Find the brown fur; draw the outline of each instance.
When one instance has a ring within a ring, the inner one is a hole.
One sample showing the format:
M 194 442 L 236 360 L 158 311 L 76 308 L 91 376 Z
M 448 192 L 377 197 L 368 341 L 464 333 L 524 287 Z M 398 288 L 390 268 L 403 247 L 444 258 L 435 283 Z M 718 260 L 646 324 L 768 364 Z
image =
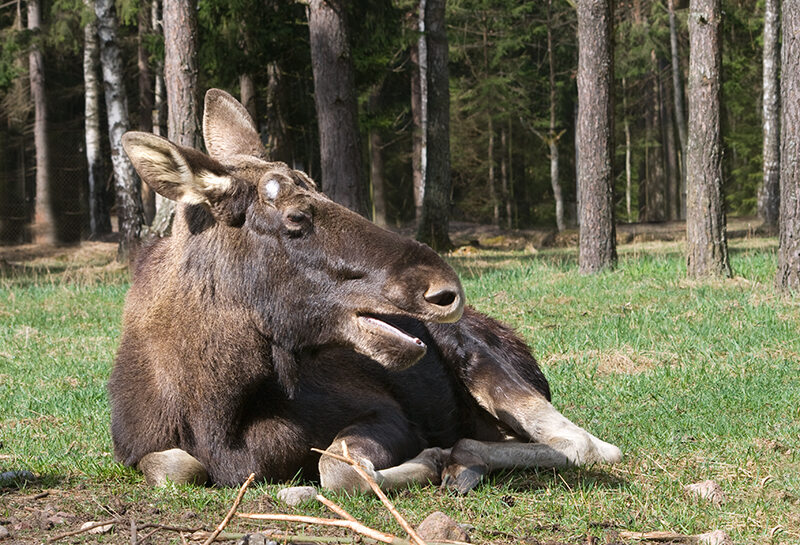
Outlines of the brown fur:
M 213 90 L 207 95 L 204 125 L 211 157 L 141 132 L 125 136 L 125 148 L 143 179 L 162 195 L 180 201 L 172 235 L 140 251 L 124 313 L 123 335 L 109 385 L 115 455 L 127 465 L 141 464 L 151 483 L 182 475 L 180 468 L 169 473 L 155 454 L 178 448 L 192 456 L 217 484 L 236 484 L 253 471 L 260 479 L 290 479 L 301 470 L 312 477 L 320 468 L 323 483 L 334 488 L 359 488 L 346 468 L 312 453 L 311 447 L 339 449 L 339 440 L 346 440 L 352 453 L 372 467 L 387 487 L 423 480 L 435 480 L 459 438 L 498 442 L 509 436 L 526 441 L 544 438 L 556 445 L 584 431 L 568 421 L 566 436 L 549 437 L 552 422 L 563 424 L 549 402 L 548 384 L 525 345 L 506 326 L 464 307 L 463 289 L 453 270 L 428 247 L 379 228 L 323 196 L 307 176 L 283 164 L 263 161 L 258 135 L 240 104 L 224 92 Z M 592 446 L 583 453 L 558 455 L 568 462 L 612 459 L 614 452 L 594 455 Z M 453 463 L 476 458 L 462 447 Z M 516 411 L 516 406 L 529 406 L 529 413 Z

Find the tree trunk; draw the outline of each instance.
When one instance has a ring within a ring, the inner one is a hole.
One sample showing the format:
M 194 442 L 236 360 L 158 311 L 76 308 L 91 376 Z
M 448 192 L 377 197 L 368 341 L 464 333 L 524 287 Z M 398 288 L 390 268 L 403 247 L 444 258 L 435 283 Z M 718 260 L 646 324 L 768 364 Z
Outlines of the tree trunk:
M 577 0 L 579 57 L 577 77 L 578 95 L 578 154 L 580 165 L 578 170 L 580 198 L 579 217 L 580 228 L 579 257 L 579 269 L 581 273 L 592 273 L 615 266 L 617 258 L 615 234 L 613 187 L 614 178 L 613 167 L 614 139 L 613 118 L 613 50 L 612 37 L 613 17 L 611 0 Z
M 660 113 L 662 132 L 663 156 L 665 160 L 666 181 L 665 206 L 665 220 L 677 220 L 680 216 L 680 196 L 681 176 L 679 164 L 679 154 L 676 148 L 676 139 L 672 111 L 669 103 L 674 103 L 670 94 L 670 88 L 663 78 L 659 75 L 659 93 Z M 666 72 L 660 69 L 659 74 Z
M 687 155 L 687 271 L 690 276 L 731 276 L 726 239 L 726 224 L 722 191 L 722 146 L 720 132 L 720 78 L 721 60 L 720 37 L 720 0 L 691 0 L 689 17 L 690 59 L 688 94 L 689 109 Z
M 552 0 L 548 0 L 547 15 L 547 49 L 549 68 L 549 87 L 550 111 L 548 144 L 549 150 L 551 186 L 554 193 L 556 221 L 558 232 L 565 230 L 563 193 L 559 177 L 559 163 L 558 140 L 560 135 L 556 134 L 556 105 L 557 98 L 556 93 L 555 70 L 552 30 Z
M 151 19 L 152 13 L 151 5 L 152 0 L 147 1 L 141 0 L 138 12 L 138 41 L 137 45 L 138 61 L 138 71 L 139 125 L 139 130 L 145 132 L 153 132 L 153 118 L 154 94 L 152 73 L 149 62 L 149 56 L 145 47 L 147 37 L 153 28 Z M 141 189 L 145 224 L 150 224 L 155 214 L 155 193 L 146 183 L 142 182 Z
M 84 26 L 84 55 L 83 59 L 85 98 L 85 136 L 88 173 L 88 199 L 90 236 L 93 240 L 111 232 L 110 216 L 105 201 L 105 193 L 100 124 L 100 90 L 97 75 L 99 60 L 99 47 L 97 33 L 97 21 L 94 17 Z M 85 0 L 86 7 L 94 12 L 94 0 Z
M 119 46 L 117 23 L 113 0 L 97 0 L 95 7 L 97 17 L 108 124 L 115 183 L 118 227 L 121 236 L 117 259 L 124 261 L 129 259 L 132 246 L 139 237 L 143 220 L 142 205 L 138 179 L 129 160 L 122 147 L 122 135 L 129 130 L 128 104 L 123 82 L 124 74 L 122 58 Z
M 277 62 L 272 62 L 267 65 L 267 73 L 268 81 L 267 85 L 266 108 L 267 150 L 271 161 L 281 161 L 293 166 L 293 155 L 292 148 L 284 118 L 286 107 L 285 87 L 280 67 Z
M 166 91 L 164 79 L 164 64 L 162 60 L 157 60 L 153 68 L 154 86 L 154 102 L 152 115 L 153 121 L 153 132 L 158 135 L 162 136 L 166 136 L 167 132 L 166 127 L 167 123 L 166 98 Z M 160 15 L 161 9 L 161 0 L 151 0 L 151 28 L 163 38 L 163 25 Z
M 758 213 L 768 231 L 773 231 L 778 227 L 780 204 L 780 101 L 779 78 L 780 54 L 779 43 L 780 23 L 779 18 L 780 0 L 765 0 L 763 47 L 763 92 L 762 115 L 763 139 L 763 182 L 759 190 L 757 203 Z
M 34 37 L 29 53 L 29 70 L 31 97 L 35 110 L 34 133 L 36 160 L 36 194 L 33 233 L 35 242 L 56 243 L 56 233 L 49 187 L 50 178 L 47 112 L 44 59 L 39 43 L 41 23 L 40 6 L 39 0 L 29 0 L 27 7 L 28 16 L 27 27 L 33 33 Z
M 256 103 L 256 90 L 252 75 L 248 73 L 239 75 L 240 89 L 240 94 L 241 102 L 258 127 L 258 120 Z
M 674 6 L 674 0 L 668 0 L 672 73 L 674 107 L 680 147 L 679 160 L 681 174 L 679 194 L 679 218 L 685 218 L 686 172 L 686 156 L 687 136 L 686 119 L 683 96 L 683 86 L 681 80 L 681 74 L 678 45 L 677 28 Z
M 329 198 L 364 216 L 368 215 L 368 201 L 362 171 L 357 98 L 355 88 L 353 62 L 351 55 L 345 9 L 347 4 L 341 0 L 311 0 L 307 8 L 314 83 L 314 95 L 319 128 L 322 189 Z
M 800 5 L 796 2 L 784 2 L 782 17 L 782 34 L 781 107 L 781 155 L 782 159 L 780 167 L 780 211 L 778 268 L 776 282 L 778 289 L 784 291 L 800 291 L 800 163 L 797 159 L 800 155 L 800 103 L 797 98 L 800 94 Z
M 165 55 L 164 76 L 166 87 L 168 118 L 167 123 L 168 140 L 182 146 L 196 149 L 200 147 L 197 83 L 198 72 L 196 56 L 197 48 L 196 0 L 163 0 L 163 23 L 165 46 Z M 151 232 L 159 236 L 165 236 L 170 230 L 175 207 L 175 202 L 158 195 L 156 199 L 156 214 L 151 226 Z
M 631 139 L 630 122 L 628 116 L 627 95 L 626 78 L 622 78 L 622 95 L 624 120 L 625 150 L 625 169 L 626 187 L 625 194 L 627 221 L 632 223 L 632 179 L 631 156 Z
M 449 91 L 448 46 L 445 23 L 445 0 L 426 0 L 425 15 L 427 58 L 427 130 L 426 139 L 427 159 L 424 196 L 421 216 L 417 232 L 417 239 L 427 244 L 437 251 L 445 251 L 452 248 L 448 230 L 449 224 L 451 183 L 449 137 L 449 110 L 450 102 Z
M 510 185 L 507 156 L 510 148 L 508 143 L 507 132 L 505 127 L 501 129 L 501 152 L 500 171 L 502 194 L 502 199 L 504 204 L 506 225 L 507 230 L 512 228 L 512 215 L 511 198 Z
M 412 167 L 413 193 L 415 209 L 415 218 L 418 224 L 421 218 L 424 193 L 427 162 L 428 82 L 427 72 L 428 68 L 428 59 L 425 31 L 425 10 L 426 0 L 419 0 L 419 9 L 417 19 L 418 40 L 411 47 L 411 63 L 412 67 L 411 80 L 411 105 L 413 132 L 412 137 Z
M 383 140 L 381 135 L 380 128 L 373 123 L 369 130 L 370 179 L 372 191 L 373 213 L 373 221 L 378 225 L 383 226 L 387 226 L 385 191 L 385 186 L 383 152 Z M 380 108 L 381 92 L 381 85 L 379 84 L 373 88 L 369 98 L 368 106 L 373 117 L 378 114 Z

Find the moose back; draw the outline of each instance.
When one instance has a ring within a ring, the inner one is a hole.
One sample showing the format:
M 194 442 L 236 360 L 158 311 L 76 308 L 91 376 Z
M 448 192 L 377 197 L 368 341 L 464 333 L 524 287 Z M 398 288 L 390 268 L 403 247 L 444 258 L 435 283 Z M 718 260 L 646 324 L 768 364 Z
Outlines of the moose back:
M 269 162 L 251 118 L 241 104 L 222 90 L 211 90 L 206 94 L 203 132 L 209 155 L 179 146 L 152 134 L 133 132 L 124 135 L 124 148 L 143 180 L 162 196 L 179 202 L 171 236 L 140 250 L 125 307 L 122 339 L 109 383 L 114 450 L 119 461 L 140 467 L 149 483 L 206 481 L 227 485 L 241 484 L 252 471 L 260 479 L 285 480 L 297 475 L 318 476 L 323 487 L 356 490 L 366 487 L 348 465 L 311 451 L 313 447 L 340 454 L 343 439 L 350 453 L 387 489 L 419 482 L 443 483 L 464 492 L 475 486 L 486 472 L 499 468 L 615 462 L 622 456 L 618 448 L 597 438 L 565 418 L 551 404 L 548 384 L 526 346 L 509 328 L 465 306 L 463 289 L 455 272 L 429 247 L 382 229 L 325 197 L 308 176 L 281 163 Z

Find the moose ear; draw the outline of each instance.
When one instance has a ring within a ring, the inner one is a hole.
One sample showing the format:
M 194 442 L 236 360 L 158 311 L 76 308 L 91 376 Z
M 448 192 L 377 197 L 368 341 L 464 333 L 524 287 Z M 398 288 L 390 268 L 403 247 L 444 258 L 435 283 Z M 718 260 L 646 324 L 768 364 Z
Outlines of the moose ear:
M 134 132 L 127 132 L 122 139 L 123 146 L 135 168 L 144 181 L 158 193 L 169 199 L 189 204 L 200 204 L 209 205 L 224 194 L 231 188 L 233 181 L 221 164 L 198 151 L 180 147 L 165 139 L 150 133 Z
M 219 89 L 211 89 L 206 92 L 203 121 L 203 132 L 206 147 L 211 157 L 222 161 L 235 155 L 246 155 L 266 159 L 266 151 L 262 143 L 252 118 L 243 105 L 228 93 Z

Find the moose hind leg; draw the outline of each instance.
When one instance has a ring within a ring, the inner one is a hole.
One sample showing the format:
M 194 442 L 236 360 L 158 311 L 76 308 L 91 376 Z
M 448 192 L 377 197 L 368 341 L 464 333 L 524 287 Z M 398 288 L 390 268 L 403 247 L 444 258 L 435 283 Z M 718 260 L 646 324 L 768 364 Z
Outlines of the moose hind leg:
M 449 454 L 449 450 L 430 448 L 420 451 L 418 441 L 413 438 L 413 432 L 397 422 L 375 423 L 368 425 L 353 425 L 340 432 L 325 452 L 341 456 L 343 452 L 342 443 L 346 444 L 348 454 L 384 490 L 405 488 L 414 483 L 425 484 L 431 483 L 439 484 L 445 460 Z M 323 455 L 320 459 L 319 468 L 321 485 L 331 490 L 340 490 L 369 492 L 372 488 L 351 466 L 330 456 Z
M 622 454 L 619 448 L 594 436 L 562 415 L 512 364 L 499 359 L 494 361 L 482 357 L 475 367 L 468 385 L 470 391 L 480 405 L 496 418 L 511 428 L 521 440 L 544 444 L 562 455 L 565 462 L 558 462 L 556 458 L 543 455 L 541 466 L 582 465 L 601 462 L 614 463 L 622 459 Z M 537 365 L 532 357 L 528 355 L 531 365 Z
M 162 486 L 170 482 L 177 484 L 189 484 L 204 485 L 208 480 L 208 474 L 205 467 L 195 458 L 184 450 L 177 448 L 149 453 L 140 460 L 136 467 L 144 474 L 146 482 L 152 486 Z

